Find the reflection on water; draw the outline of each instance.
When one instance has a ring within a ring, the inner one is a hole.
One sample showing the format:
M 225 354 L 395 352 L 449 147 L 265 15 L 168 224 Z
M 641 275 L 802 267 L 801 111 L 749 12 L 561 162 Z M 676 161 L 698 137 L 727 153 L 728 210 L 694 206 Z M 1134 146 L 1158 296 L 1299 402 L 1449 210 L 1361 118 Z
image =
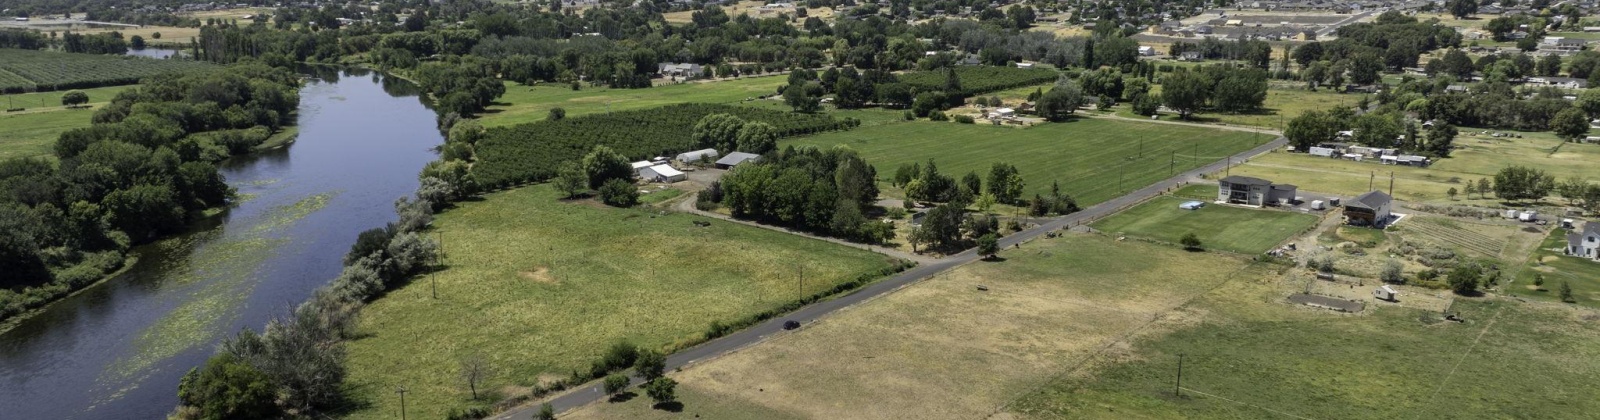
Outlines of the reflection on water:
M 175 406 L 177 380 L 211 353 L 219 340 L 243 328 L 259 328 L 270 318 L 282 315 L 338 273 L 341 258 L 360 231 L 393 221 L 392 201 L 416 189 L 416 172 L 435 155 L 429 149 L 443 141 L 413 84 L 371 72 L 315 68 L 301 94 L 298 140 L 290 147 L 228 160 L 221 168 L 242 199 L 218 217 L 197 222 L 189 234 L 142 246 L 134 251 L 140 260 L 123 275 L 57 303 L 0 335 L 0 419 L 161 419 Z

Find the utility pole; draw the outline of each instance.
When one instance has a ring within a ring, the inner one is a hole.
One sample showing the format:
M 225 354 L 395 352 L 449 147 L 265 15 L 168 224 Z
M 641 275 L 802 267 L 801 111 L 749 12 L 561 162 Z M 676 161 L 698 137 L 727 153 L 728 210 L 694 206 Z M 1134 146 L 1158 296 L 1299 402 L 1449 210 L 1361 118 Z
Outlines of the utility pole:
M 1369 172 L 1369 186 L 1368 190 L 1370 191 L 1373 190 L 1373 185 L 1375 181 L 1375 172 Z
M 1175 175 L 1175 152 L 1174 150 L 1169 158 L 1169 177 Z
M 1174 383 L 1173 388 L 1173 396 L 1182 396 L 1184 388 L 1184 354 L 1178 352 L 1178 383 Z
M 1143 137 L 1141 137 L 1139 142 L 1138 155 L 1139 158 L 1142 158 L 1143 154 L 1142 155 L 1143 145 Z
M 404 394 L 409 391 L 403 387 L 398 387 L 395 391 L 399 394 L 401 405 L 401 416 L 402 420 L 405 420 L 406 416 L 405 403 Z
M 798 273 L 797 280 L 797 299 L 804 299 L 803 286 L 803 266 L 796 264 Z

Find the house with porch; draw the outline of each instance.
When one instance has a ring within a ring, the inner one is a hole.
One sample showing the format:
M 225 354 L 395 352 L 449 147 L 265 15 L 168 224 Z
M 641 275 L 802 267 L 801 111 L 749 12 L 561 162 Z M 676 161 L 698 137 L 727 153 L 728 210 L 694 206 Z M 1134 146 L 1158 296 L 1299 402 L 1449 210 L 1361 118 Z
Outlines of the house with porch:
M 1230 176 L 1220 179 L 1217 201 L 1225 203 L 1261 207 L 1259 206 L 1286 204 L 1293 202 L 1297 190 L 1297 186 L 1286 184 L 1275 184 L 1263 179 L 1243 176 Z

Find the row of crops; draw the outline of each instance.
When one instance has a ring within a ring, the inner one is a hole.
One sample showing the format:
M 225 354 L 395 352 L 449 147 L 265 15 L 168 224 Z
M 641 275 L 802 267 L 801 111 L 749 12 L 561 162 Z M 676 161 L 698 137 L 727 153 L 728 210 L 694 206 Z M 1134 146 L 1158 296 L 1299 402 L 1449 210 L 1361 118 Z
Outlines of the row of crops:
M 960 84 L 962 96 L 967 96 L 992 92 L 1019 87 L 1053 82 L 1057 80 L 1059 74 L 1056 70 L 1040 68 L 1024 68 L 996 66 L 959 66 L 954 69 Z M 944 90 L 947 82 L 946 69 L 933 71 L 920 71 L 903 74 L 898 77 L 899 81 L 912 86 L 919 91 L 927 91 Z
M 11 93 L 26 91 L 40 91 L 74 89 L 133 84 L 146 77 L 164 73 L 187 72 L 216 67 L 210 63 L 186 60 L 168 59 L 156 59 L 143 57 L 68 53 L 14 49 L 0 49 L 0 92 Z
M 693 126 L 705 116 L 720 113 L 731 114 L 747 121 L 771 123 L 783 137 L 852 128 L 860 123 L 852 119 L 839 120 L 824 114 L 799 114 L 758 108 L 711 104 L 677 104 L 658 108 L 615 112 L 493 128 L 476 145 L 477 162 L 473 165 L 473 174 L 479 185 L 492 188 L 549 179 L 565 164 L 578 161 L 596 145 L 607 145 L 631 159 L 644 159 L 654 156 L 669 156 L 696 148 L 692 136 Z

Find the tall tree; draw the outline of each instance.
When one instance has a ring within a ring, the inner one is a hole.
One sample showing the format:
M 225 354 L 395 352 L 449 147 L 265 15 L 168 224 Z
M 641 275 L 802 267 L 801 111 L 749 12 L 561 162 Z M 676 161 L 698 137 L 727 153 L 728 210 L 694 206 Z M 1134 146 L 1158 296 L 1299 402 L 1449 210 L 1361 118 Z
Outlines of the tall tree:
M 1187 119 L 1191 115 L 1205 105 L 1212 92 L 1211 79 L 1197 71 L 1182 71 L 1167 76 L 1161 80 L 1162 90 L 1161 95 L 1164 103 L 1167 107 L 1179 112 L 1181 118 Z

